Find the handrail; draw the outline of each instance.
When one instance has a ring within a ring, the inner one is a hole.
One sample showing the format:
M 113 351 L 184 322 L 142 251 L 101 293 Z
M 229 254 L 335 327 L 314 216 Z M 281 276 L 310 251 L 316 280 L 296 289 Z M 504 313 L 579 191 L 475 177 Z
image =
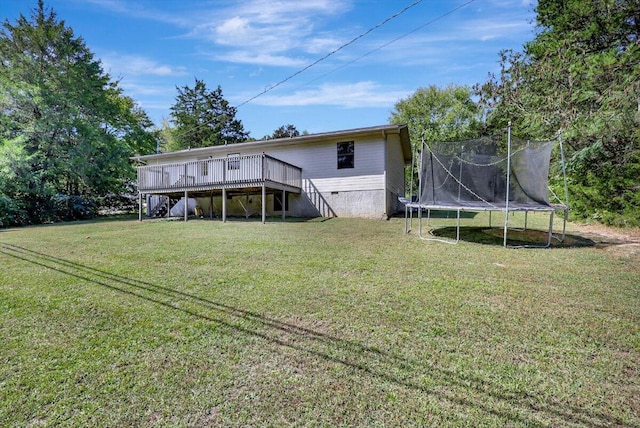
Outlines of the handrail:
M 301 168 L 265 154 L 256 154 L 233 157 L 215 158 L 175 163 L 145 165 L 137 167 L 138 185 L 139 191 L 165 191 L 191 189 L 216 188 L 231 185 L 236 186 L 262 184 L 268 181 L 298 188 L 302 188 Z

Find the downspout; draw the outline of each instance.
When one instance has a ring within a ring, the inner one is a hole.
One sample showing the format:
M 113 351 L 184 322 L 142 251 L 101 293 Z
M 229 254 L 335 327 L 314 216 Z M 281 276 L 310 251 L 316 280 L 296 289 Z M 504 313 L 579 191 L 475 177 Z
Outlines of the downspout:
M 383 189 L 384 197 L 384 207 L 385 212 L 383 213 L 383 217 L 386 217 L 387 221 L 390 217 L 389 212 L 388 197 L 388 193 L 387 189 L 388 185 L 387 180 L 387 137 L 386 130 L 382 129 L 382 135 L 384 144 L 383 149 L 383 162 L 384 160 L 383 168 L 384 190 Z

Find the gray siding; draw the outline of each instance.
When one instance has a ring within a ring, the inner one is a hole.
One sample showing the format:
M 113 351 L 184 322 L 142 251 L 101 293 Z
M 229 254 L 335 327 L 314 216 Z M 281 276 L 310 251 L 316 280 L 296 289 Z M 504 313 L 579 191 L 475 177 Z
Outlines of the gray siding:
M 386 165 L 387 205 L 387 211 L 388 215 L 392 215 L 401 208 L 398 199 L 399 196 L 404 196 L 405 188 L 405 168 L 402 150 L 398 135 L 389 135 L 387 138 Z
M 325 136 L 318 140 L 308 139 L 274 140 L 263 143 L 259 142 L 213 147 L 209 149 L 195 149 L 192 154 L 188 151 L 162 154 L 160 158 L 149 158 L 148 164 L 160 164 L 210 158 L 221 158 L 231 154 L 251 155 L 263 153 L 302 168 L 302 194 L 289 194 L 289 208 L 287 216 L 337 216 L 382 218 L 395 213 L 398 207 L 397 197 L 404 194 L 404 155 L 399 133 L 387 133 L 382 131 L 378 133 L 369 132 L 360 134 Z M 226 202 L 229 215 L 254 215 L 259 209 L 261 196 L 257 195 L 252 197 L 236 196 Z M 354 168 L 337 169 L 337 142 L 354 141 Z M 199 198 L 199 203 L 207 214 L 210 210 L 218 216 L 223 201 L 215 195 L 212 206 L 210 198 Z M 278 215 L 273 209 L 273 195 L 267 195 L 267 214 Z

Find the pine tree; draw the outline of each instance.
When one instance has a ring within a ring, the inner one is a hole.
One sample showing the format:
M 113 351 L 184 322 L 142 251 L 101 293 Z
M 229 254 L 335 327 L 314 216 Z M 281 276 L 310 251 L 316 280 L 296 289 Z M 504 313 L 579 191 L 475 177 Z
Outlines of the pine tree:
M 224 99 L 220 85 L 216 90 L 209 91 L 203 81 L 195 79 L 195 84 L 193 88 L 186 86 L 176 88 L 178 92 L 175 103 L 171 108 L 171 115 L 175 126 L 174 130 L 175 148 L 180 149 L 194 148 L 237 143 L 245 141 L 250 133 L 245 132 L 240 120 L 235 119 L 236 108 L 230 105 L 228 101 Z

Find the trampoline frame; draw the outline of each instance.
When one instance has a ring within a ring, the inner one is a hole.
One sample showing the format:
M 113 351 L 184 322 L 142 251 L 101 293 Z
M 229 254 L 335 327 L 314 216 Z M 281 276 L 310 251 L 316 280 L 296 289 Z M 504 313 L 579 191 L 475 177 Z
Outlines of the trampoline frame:
M 413 226 L 413 211 L 417 210 L 419 234 L 420 238 L 425 240 L 456 244 L 460 241 L 460 212 L 489 212 L 489 227 L 491 227 L 491 212 L 500 212 L 504 213 L 503 246 L 513 248 L 549 248 L 553 238 L 560 242 L 564 241 L 566 234 L 566 224 L 569 212 L 568 192 L 565 161 L 561 133 L 558 131 L 558 137 L 564 186 L 565 204 L 554 204 L 516 203 L 509 200 L 509 186 L 511 171 L 510 167 L 511 155 L 511 122 L 507 129 L 507 147 L 506 200 L 502 203 L 473 202 L 467 201 L 458 203 L 438 204 L 427 204 L 411 201 L 405 198 L 399 198 L 405 206 L 405 233 L 409 233 Z M 509 213 L 525 212 L 525 225 L 523 230 L 527 230 L 528 212 L 549 212 L 549 227 L 547 231 L 547 242 L 542 245 L 507 245 L 508 239 L 508 231 L 517 229 L 509 227 Z M 430 225 L 431 211 L 456 211 L 456 240 L 431 236 L 427 237 L 423 236 L 422 214 L 426 209 L 427 215 L 427 225 Z M 563 211 L 563 222 L 562 231 L 558 236 L 554 235 L 553 224 L 554 216 L 557 211 Z M 422 177 L 419 177 L 420 184 L 419 188 L 422 192 Z M 411 186 L 413 186 L 413 173 L 411 173 L 412 181 Z M 412 162 L 412 170 L 416 163 Z M 419 157 L 422 158 L 422 149 Z

